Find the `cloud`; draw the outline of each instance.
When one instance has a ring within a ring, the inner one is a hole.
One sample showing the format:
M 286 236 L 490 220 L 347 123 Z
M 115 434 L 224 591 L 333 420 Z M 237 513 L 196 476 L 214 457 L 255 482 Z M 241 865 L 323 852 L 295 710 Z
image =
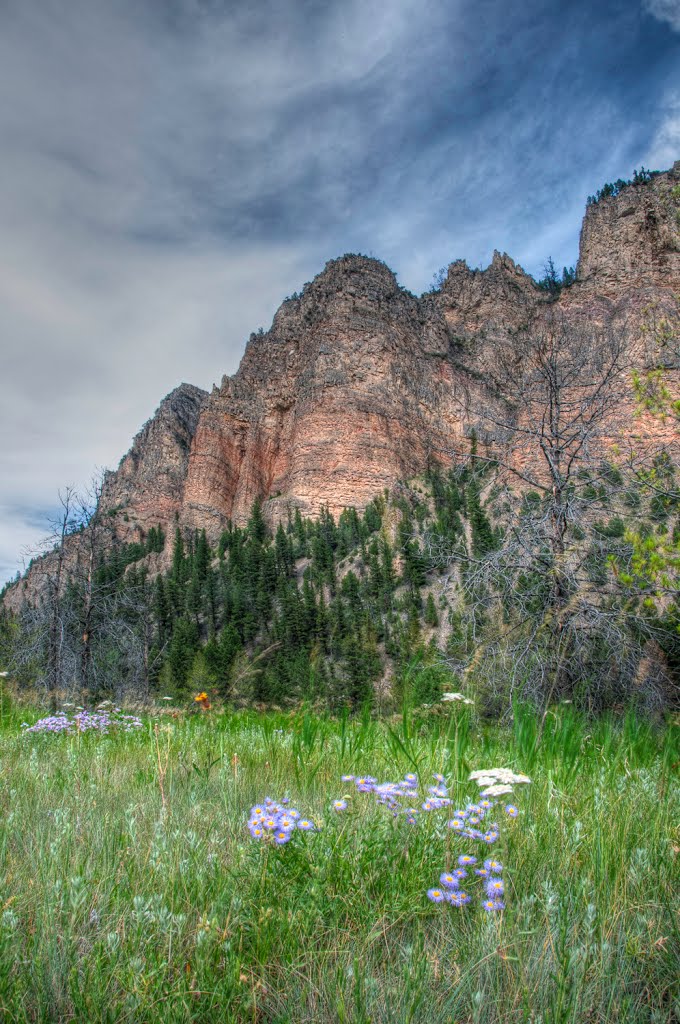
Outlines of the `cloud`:
M 669 24 L 674 31 L 680 32 L 680 0 L 644 0 L 643 6 L 646 11 L 658 20 Z
M 663 117 L 651 143 L 645 163 L 650 169 L 664 169 L 670 167 L 676 160 L 680 159 L 680 92 L 670 92 L 662 106 Z
M 279 302 L 344 251 L 370 252 L 386 260 L 413 291 L 426 289 L 434 271 L 458 257 L 486 265 L 494 248 L 505 249 L 531 272 L 539 272 L 548 254 L 560 265 L 574 263 L 584 199 L 605 181 L 629 174 L 633 166 L 669 164 L 677 135 L 677 106 L 670 96 L 679 52 L 674 34 L 619 0 L 578 0 L 562 9 L 533 0 L 519 6 L 491 0 L 472 5 L 459 0 L 178 0 L 141 4 L 135 0 L 5 0 L 0 9 L 0 137 L 0 334 L 2 345 L 0 575 L 14 573 L 13 551 L 45 532 L 35 519 L 54 504 L 59 486 L 86 483 L 96 466 L 114 466 L 164 394 L 184 380 L 206 388 L 236 367 L 250 331 L 269 324 Z

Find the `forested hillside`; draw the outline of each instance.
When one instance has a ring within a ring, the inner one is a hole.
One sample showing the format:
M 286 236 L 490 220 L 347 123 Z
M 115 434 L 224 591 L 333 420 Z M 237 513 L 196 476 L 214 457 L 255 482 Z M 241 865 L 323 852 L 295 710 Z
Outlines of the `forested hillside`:
M 45 687 L 54 698 L 183 699 L 204 690 L 214 699 L 282 706 L 308 699 L 334 709 L 372 704 L 386 711 L 407 701 L 432 706 L 448 690 L 468 690 L 482 709 L 501 714 L 513 697 L 574 700 L 592 708 L 633 699 L 654 707 L 669 699 L 675 687 L 680 656 L 678 604 L 668 580 L 659 577 L 649 556 L 660 559 L 665 545 L 677 546 L 680 530 L 672 466 L 658 465 L 653 488 L 629 488 L 617 467 L 604 465 L 596 475 L 583 472 L 571 495 L 580 520 L 568 523 L 560 574 L 569 593 L 558 607 L 553 584 L 558 567 L 536 525 L 544 521 L 549 504 L 537 491 L 513 491 L 494 463 L 479 455 L 474 437 L 468 460 L 447 474 L 434 465 L 424 477 L 372 501 L 361 515 L 350 507 L 336 519 L 326 510 L 314 521 L 297 513 L 271 530 L 257 501 L 245 527 L 230 525 L 213 547 L 202 530 L 166 537 L 160 527 L 151 529 L 143 543 L 109 545 L 104 527 L 94 573 L 73 572 L 60 595 L 47 591 L 39 604 L 2 617 L 0 659 L 24 687 Z M 157 573 L 159 558 L 171 548 L 171 569 Z

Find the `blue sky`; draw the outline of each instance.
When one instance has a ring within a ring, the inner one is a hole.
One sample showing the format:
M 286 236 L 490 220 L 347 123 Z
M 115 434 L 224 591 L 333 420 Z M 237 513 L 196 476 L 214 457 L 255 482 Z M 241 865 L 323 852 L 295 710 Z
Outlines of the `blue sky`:
M 634 167 L 665 168 L 680 156 L 680 0 L 572 1 L 566 4 L 488 0 L 252 0 L 228 3 L 214 0 L 5 0 L 0 6 L 0 138 L 0 317 L 2 400 L 0 404 L 0 580 L 19 569 L 22 549 L 37 542 L 60 485 L 86 483 L 97 466 L 114 467 L 162 396 L 183 380 L 206 388 L 236 369 L 250 331 L 268 325 L 280 301 L 320 271 L 326 261 L 349 250 L 384 258 L 413 292 L 425 291 L 437 270 L 457 258 L 485 267 L 498 247 L 536 275 L 549 255 L 558 266 L 575 263 L 585 198 L 605 181 L 630 176 Z

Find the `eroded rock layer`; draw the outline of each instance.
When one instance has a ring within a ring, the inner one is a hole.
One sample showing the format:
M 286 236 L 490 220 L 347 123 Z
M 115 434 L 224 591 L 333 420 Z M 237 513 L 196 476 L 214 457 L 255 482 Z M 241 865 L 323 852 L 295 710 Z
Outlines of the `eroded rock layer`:
M 471 270 L 463 260 L 452 263 L 440 289 L 417 298 L 399 286 L 392 271 L 378 260 L 350 255 L 331 261 L 300 295 L 282 303 L 268 332 L 252 335 L 237 373 L 208 394 L 184 383 L 168 396 L 137 437 L 116 471 L 108 476 L 102 500 L 121 540 L 140 540 L 157 522 L 171 535 L 177 523 L 184 531 L 203 527 L 214 540 L 229 520 L 243 524 L 256 498 L 261 498 L 272 521 L 297 508 L 311 516 L 326 504 L 336 516 L 346 506 L 362 507 L 380 491 L 423 471 L 430 458 L 448 462 L 475 421 L 470 409 L 484 398 L 484 376 L 498 343 L 558 313 L 573 323 L 614 325 L 636 343 L 640 364 L 654 363 L 678 370 L 677 340 L 660 355 L 640 328 L 644 319 L 676 310 L 680 283 L 680 160 L 671 170 L 589 206 L 583 223 L 576 281 L 554 301 L 505 254 L 496 253 L 487 270 Z

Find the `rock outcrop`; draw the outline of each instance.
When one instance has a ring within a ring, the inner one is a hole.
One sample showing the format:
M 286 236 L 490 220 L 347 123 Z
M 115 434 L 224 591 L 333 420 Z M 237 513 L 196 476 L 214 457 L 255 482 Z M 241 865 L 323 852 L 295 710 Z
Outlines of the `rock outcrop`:
M 378 492 L 422 471 L 432 458 L 447 462 L 470 427 L 470 394 L 483 395 L 485 373 L 500 339 L 510 338 L 558 312 L 570 322 L 613 324 L 637 343 L 642 366 L 660 360 L 640 328 L 644 317 L 676 310 L 680 281 L 680 161 L 670 170 L 589 206 L 583 224 L 576 281 L 554 301 L 510 257 L 497 252 L 486 270 L 471 270 L 463 260 L 452 263 L 440 290 L 417 297 L 400 287 L 391 269 L 377 260 L 351 254 L 332 261 L 300 294 L 282 303 L 268 332 L 252 335 L 237 373 L 208 394 L 184 383 L 167 397 L 137 437 L 116 471 L 107 476 L 102 503 L 112 513 L 120 540 L 140 539 L 159 522 L 167 533 L 204 528 L 214 540 L 229 520 L 244 523 L 256 498 L 261 498 L 272 521 L 285 516 L 296 507 L 312 516 L 325 504 L 336 515 L 346 506 L 364 507 Z M 679 366 L 677 350 L 664 353 L 664 366 Z
M 164 398 L 153 416 L 142 428 L 116 471 L 107 473 L 103 488 L 101 501 L 104 511 L 115 519 L 117 535 L 127 541 L 142 540 L 150 528 L 160 524 L 167 530 L 170 525 L 179 521 L 191 448 L 207 392 L 188 384 L 182 384 Z

